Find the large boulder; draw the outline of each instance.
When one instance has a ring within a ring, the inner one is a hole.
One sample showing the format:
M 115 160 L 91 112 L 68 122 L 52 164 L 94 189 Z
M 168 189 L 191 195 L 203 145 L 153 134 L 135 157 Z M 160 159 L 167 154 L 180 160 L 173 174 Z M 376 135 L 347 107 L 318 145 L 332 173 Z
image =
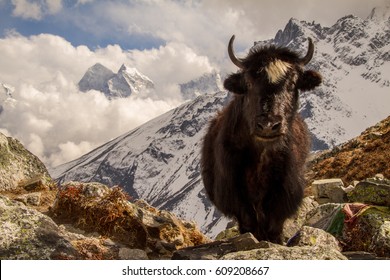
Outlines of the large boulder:
M 0 132 L 0 192 L 8 191 L 12 191 L 16 189 L 37 177 L 44 176 L 49 177 L 49 173 L 43 163 L 34 155 L 26 149 L 23 146 L 19 141 L 11 137 L 7 137 Z
M 316 180 L 312 183 L 311 187 L 313 192 L 313 194 L 317 201 L 322 204 L 331 202 L 336 203 L 342 203 L 346 201 L 346 192 L 344 186 L 344 184 L 342 180 L 338 178 L 334 178 L 332 179 L 328 179 Z
M 11 200 L 4 196 L 0 196 L 0 253 L 1 259 L 50 259 L 58 252 L 75 256 L 78 252 L 69 241 L 65 239 L 60 229 L 51 218 L 33 209 L 26 207 L 23 203 Z
M 373 178 L 369 178 L 358 183 L 352 191 L 348 193 L 348 197 L 349 201 L 356 202 L 360 202 L 373 205 L 386 206 L 390 207 L 390 180 L 387 179 L 380 175 Z

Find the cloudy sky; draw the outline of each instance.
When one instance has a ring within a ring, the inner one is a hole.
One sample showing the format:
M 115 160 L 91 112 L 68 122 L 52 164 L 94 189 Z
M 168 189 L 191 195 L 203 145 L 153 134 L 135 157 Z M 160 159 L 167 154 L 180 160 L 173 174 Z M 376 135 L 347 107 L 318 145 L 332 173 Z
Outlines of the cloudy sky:
M 157 0 L 0 0 L 0 82 L 13 86 L 16 102 L 4 104 L 0 119 L 0 132 L 18 138 L 31 151 L 37 155 L 50 167 L 69 161 L 77 157 L 183 102 L 179 96 L 177 84 L 186 82 L 208 72 L 216 70 L 225 73 L 235 70 L 227 59 L 226 44 L 232 34 L 236 34 L 236 50 L 245 51 L 254 41 L 272 38 L 278 30 L 283 28 L 292 16 L 300 20 L 313 21 L 329 27 L 342 16 L 352 14 L 366 18 L 373 7 L 389 4 L 390 0 L 299 0 L 239 0 L 179 0 L 175 1 Z M 76 85 L 87 69 L 98 61 L 115 72 L 123 63 L 136 68 L 155 81 L 157 94 L 152 97 L 133 97 L 109 102 L 98 92 L 79 93 Z

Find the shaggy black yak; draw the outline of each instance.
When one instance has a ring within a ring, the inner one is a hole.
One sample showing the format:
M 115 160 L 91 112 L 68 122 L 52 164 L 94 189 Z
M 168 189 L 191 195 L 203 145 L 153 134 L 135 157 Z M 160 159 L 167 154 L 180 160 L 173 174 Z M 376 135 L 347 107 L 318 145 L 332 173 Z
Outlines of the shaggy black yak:
M 240 69 L 237 73 L 229 75 L 224 82 L 224 87 L 235 95 L 233 99 L 211 122 L 204 139 L 201 164 L 203 182 L 209 198 L 222 213 L 229 217 L 233 217 L 237 219 L 241 233 L 250 232 L 259 240 L 267 240 L 278 243 L 282 242 L 281 236 L 284 221 L 296 212 L 303 198 L 304 178 L 304 166 L 310 147 L 308 130 L 298 112 L 299 92 L 313 89 L 322 82 L 321 74 L 311 70 L 304 70 L 304 66 L 311 60 L 314 50 L 312 39 L 308 39 L 308 53 L 303 57 L 288 49 L 273 46 L 252 48 L 246 58 L 240 59 L 235 56 L 233 49 L 234 36 L 229 40 L 228 51 L 230 59 Z

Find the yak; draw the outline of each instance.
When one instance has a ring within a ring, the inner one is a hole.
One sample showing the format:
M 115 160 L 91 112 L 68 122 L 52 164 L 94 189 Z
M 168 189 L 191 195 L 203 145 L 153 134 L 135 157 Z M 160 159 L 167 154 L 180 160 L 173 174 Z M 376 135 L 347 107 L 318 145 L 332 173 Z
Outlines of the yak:
M 250 232 L 259 240 L 265 240 L 281 244 L 284 221 L 296 212 L 303 198 L 305 162 L 310 149 L 309 133 L 306 125 L 298 112 L 300 91 L 310 91 L 322 83 L 322 77 L 317 71 L 303 69 L 313 57 L 314 47 L 312 40 L 308 37 L 308 52 L 302 57 L 297 53 L 285 47 L 269 46 L 254 46 L 245 58 L 237 58 L 233 50 L 234 34 L 228 43 L 228 52 L 230 59 L 239 69 L 237 73 L 230 74 L 224 81 L 224 88 L 234 95 L 229 104 L 211 120 L 204 138 L 201 153 L 201 174 L 205 189 L 210 200 L 225 216 L 236 219 L 241 233 Z

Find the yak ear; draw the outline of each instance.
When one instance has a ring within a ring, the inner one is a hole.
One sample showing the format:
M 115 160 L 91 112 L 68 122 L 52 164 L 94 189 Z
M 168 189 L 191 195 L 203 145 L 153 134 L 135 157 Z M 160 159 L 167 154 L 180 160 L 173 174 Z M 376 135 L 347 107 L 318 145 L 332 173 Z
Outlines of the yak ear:
M 318 72 L 311 70 L 307 70 L 301 75 L 300 76 L 297 82 L 297 88 L 303 91 L 306 91 L 311 90 L 320 85 L 322 81 L 322 77 Z
M 247 91 L 247 87 L 245 82 L 241 73 L 234 73 L 236 74 L 232 74 L 225 79 L 224 84 L 224 88 L 231 92 L 232 92 L 236 94 L 245 94 Z

